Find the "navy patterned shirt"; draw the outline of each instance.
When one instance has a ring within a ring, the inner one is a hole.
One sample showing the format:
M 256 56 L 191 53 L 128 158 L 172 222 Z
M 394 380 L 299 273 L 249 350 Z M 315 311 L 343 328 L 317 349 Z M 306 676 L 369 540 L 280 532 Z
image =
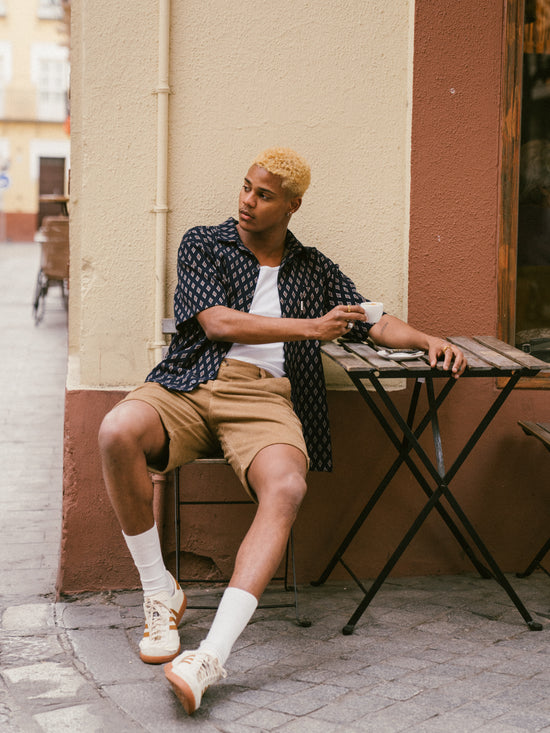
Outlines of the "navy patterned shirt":
M 157 382 L 171 390 L 189 392 L 199 384 L 215 378 L 231 343 L 210 341 L 195 316 L 205 309 L 220 305 L 246 312 L 250 310 L 260 269 L 255 255 L 241 241 L 233 218 L 217 226 L 192 228 L 184 236 L 178 252 L 178 282 L 174 298 L 174 310 L 177 332 L 173 337 L 166 357 L 151 371 L 146 380 Z M 322 316 L 338 304 L 355 304 L 366 300 L 357 291 L 352 281 L 341 272 L 337 265 L 315 248 L 304 246 L 288 231 L 286 245 L 278 276 L 278 286 L 282 317 L 297 318 L 314 318 Z M 294 409 L 301 421 L 312 470 L 329 472 L 332 468 L 331 447 L 326 392 L 319 340 L 285 342 L 284 349 L 285 371 L 290 381 Z M 369 325 L 358 322 L 349 336 L 358 340 L 367 336 Z

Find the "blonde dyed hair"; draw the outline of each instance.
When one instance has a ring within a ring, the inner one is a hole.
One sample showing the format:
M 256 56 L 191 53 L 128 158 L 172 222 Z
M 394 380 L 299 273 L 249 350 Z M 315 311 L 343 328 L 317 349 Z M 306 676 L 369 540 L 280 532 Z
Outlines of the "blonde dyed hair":
M 273 147 L 265 150 L 256 157 L 252 164 L 263 168 L 273 175 L 279 176 L 282 180 L 282 188 L 288 193 L 291 198 L 297 197 L 301 198 L 309 186 L 311 178 L 310 168 L 306 160 L 301 156 L 290 148 L 278 147 Z

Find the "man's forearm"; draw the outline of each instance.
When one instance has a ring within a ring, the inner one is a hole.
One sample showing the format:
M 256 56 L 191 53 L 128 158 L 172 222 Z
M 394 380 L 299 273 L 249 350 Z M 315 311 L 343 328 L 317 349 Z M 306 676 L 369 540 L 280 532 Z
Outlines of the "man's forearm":
M 363 310 L 359 305 L 347 306 L 342 305 L 334 308 L 323 316 L 318 318 L 276 318 L 247 313 L 222 306 L 215 306 L 198 313 L 197 319 L 210 340 L 235 343 L 258 344 L 291 341 L 314 340 L 327 341 L 343 336 L 355 321 L 365 321 L 366 317 Z
M 391 348 L 399 348 L 428 350 L 430 345 L 430 340 L 433 338 L 395 317 L 385 314 L 379 322 L 373 325 L 369 333 L 370 336 L 377 344 Z
M 409 349 L 421 349 L 427 352 L 431 367 L 435 367 L 439 359 L 443 359 L 443 368 L 452 371 L 452 375 L 457 378 L 463 373 L 467 366 L 467 361 L 461 349 L 442 338 L 419 331 L 393 316 L 386 315 L 372 327 L 369 334 L 376 343 L 390 348 Z
M 222 306 L 215 306 L 198 314 L 197 318 L 201 326 L 210 340 L 235 343 L 256 344 L 303 340 L 315 338 L 312 321 L 308 319 L 276 318 L 247 313 Z

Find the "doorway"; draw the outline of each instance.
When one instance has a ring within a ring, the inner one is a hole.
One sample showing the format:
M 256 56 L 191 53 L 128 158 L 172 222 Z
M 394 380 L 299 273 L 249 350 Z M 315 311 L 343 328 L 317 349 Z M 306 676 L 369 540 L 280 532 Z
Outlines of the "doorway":
M 41 157 L 39 165 L 39 197 L 46 195 L 57 195 L 62 196 L 65 192 L 65 158 Z M 42 221 L 45 216 L 59 216 L 62 212 L 61 207 L 59 203 L 51 202 L 39 202 L 37 228 L 40 228 Z

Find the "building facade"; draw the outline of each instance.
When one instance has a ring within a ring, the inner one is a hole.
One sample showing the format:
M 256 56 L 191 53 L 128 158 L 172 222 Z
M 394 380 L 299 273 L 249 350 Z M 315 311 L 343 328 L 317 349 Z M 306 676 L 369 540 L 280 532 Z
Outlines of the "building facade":
M 70 149 L 68 124 L 69 56 L 68 42 L 62 22 L 63 9 L 61 0 L 3 0 L 0 4 L 0 188 L 1 204 L 0 238 L 15 241 L 31 241 L 43 215 L 59 213 L 59 205 L 40 202 L 40 196 L 46 194 L 67 194 L 70 163 Z
M 294 233 L 306 244 L 317 246 L 353 277 L 363 295 L 384 302 L 387 310 L 424 330 L 445 336 L 488 334 L 516 343 L 518 207 L 524 42 L 530 23 L 546 11 L 546 0 L 443 3 L 433 0 L 367 1 L 259 4 L 244 11 L 242 4 L 215 0 L 209 3 L 135 0 L 130 6 L 98 0 L 73 6 L 71 112 L 72 123 L 70 349 L 66 402 L 63 535 L 58 591 L 135 587 L 137 579 L 102 484 L 96 436 L 103 415 L 133 386 L 140 383 L 158 358 L 162 341 L 161 318 L 171 314 L 178 244 L 184 231 L 193 225 L 218 223 L 236 212 L 237 194 L 250 161 L 260 149 L 277 143 L 297 148 L 312 164 L 312 184 L 292 225 Z M 550 380 L 544 376 L 516 390 L 454 482 L 466 509 L 506 571 L 521 568 L 547 535 L 548 497 L 541 489 L 539 475 L 545 453 L 521 434 L 516 420 L 550 420 Z M 333 474 L 310 474 L 308 495 L 297 522 L 299 578 L 314 579 L 395 454 L 346 380 L 327 364 L 335 463 Z M 363 577 L 373 577 L 422 504 L 423 497 L 404 472 L 399 472 L 374 521 L 354 545 L 353 565 Z M 404 574 L 462 572 L 471 566 L 438 517 L 432 517 L 395 570 Z M 459 397 L 441 416 L 449 454 L 458 453 L 468 435 L 474 408 L 490 405 L 501 386 L 490 378 L 462 382 Z M 211 545 L 186 557 L 191 563 L 202 554 L 218 566 L 226 556 L 232 522 L 213 530 L 207 509 L 190 530 L 193 547 L 207 534 Z M 226 475 L 195 472 L 193 480 L 199 494 L 232 483 Z M 164 519 L 166 555 L 173 562 L 173 537 L 168 507 Z M 405 405 L 409 388 L 396 383 L 397 401 Z

